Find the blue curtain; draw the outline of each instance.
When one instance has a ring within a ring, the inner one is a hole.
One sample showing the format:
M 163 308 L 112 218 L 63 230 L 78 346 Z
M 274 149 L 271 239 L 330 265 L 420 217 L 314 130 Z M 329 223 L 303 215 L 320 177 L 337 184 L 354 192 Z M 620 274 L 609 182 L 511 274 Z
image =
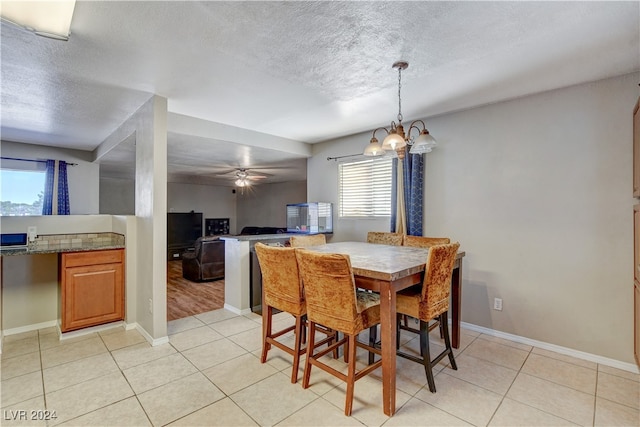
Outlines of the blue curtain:
M 70 215 L 69 193 L 68 189 L 67 172 L 67 163 L 64 161 L 59 161 L 58 186 L 58 215 Z
M 55 172 L 55 160 L 46 160 L 45 185 L 43 202 L 42 215 L 52 215 L 53 197 L 54 180 Z
M 404 190 L 405 208 L 407 216 L 407 235 L 422 236 L 423 232 L 422 226 L 423 222 L 423 204 L 424 170 L 424 154 L 411 154 L 407 153 L 404 160 Z
M 63 161 L 59 161 L 58 170 L 58 179 L 57 194 L 54 195 L 55 166 L 55 160 L 46 160 L 46 165 L 45 188 L 44 193 L 42 215 L 53 215 L 54 196 L 57 203 L 57 215 L 69 215 L 70 211 L 69 196 L 67 174 L 67 163 Z
M 423 220 L 424 157 L 424 154 L 409 154 L 408 149 L 405 149 L 405 157 L 403 160 L 403 177 L 405 208 L 407 216 L 407 234 L 412 235 L 421 236 L 423 232 L 422 226 Z M 397 169 L 397 163 L 400 159 L 394 159 L 392 171 L 392 190 L 391 205 L 392 207 L 390 229 L 394 233 L 396 230 L 396 217 L 397 191 L 396 185 Z

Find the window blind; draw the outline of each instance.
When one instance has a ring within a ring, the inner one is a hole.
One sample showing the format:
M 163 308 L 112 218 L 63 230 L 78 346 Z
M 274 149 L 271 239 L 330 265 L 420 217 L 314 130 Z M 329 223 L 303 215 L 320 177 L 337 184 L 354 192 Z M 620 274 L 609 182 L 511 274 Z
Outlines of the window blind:
M 340 217 L 389 217 L 391 212 L 392 158 L 386 157 L 346 162 L 339 164 L 339 198 L 340 204 L 339 213 Z

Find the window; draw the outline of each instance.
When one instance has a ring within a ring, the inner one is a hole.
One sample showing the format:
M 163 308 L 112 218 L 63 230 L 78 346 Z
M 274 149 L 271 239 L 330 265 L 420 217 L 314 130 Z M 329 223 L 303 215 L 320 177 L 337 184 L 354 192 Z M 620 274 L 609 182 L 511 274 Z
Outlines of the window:
M 42 215 L 42 208 L 44 193 L 46 175 L 44 170 L 19 170 L 2 168 L 0 171 L 0 216 L 19 216 Z
M 340 202 L 339 213 L 340 217 L 389 217 L 391 213 L 392 159 L 388 157 L 383 157 L 340 163 L 339 168 L 339 198 Z

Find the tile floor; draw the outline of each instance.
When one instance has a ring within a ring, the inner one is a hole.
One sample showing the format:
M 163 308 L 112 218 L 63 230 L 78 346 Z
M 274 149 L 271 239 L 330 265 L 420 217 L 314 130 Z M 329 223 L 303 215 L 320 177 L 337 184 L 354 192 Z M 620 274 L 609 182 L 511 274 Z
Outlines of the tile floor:
M 437 394 L 429 393 L 422 366 L 404 359 L 398 359 L 397 396 L 397 414 L 390 418 L 384 415 L 381 408 L 380 370 L 356 382 L 353 414 L 350 418 L 343 415 L 345 388 L 340 381 L 316 369 L 312 371 L 311 388 L 301 389 L 301 368 L 298 384 L 290 384 L 291 358 L 277 349 L 271 350 L 267 363 L 259 363 L 261 344 L 261 318 L 256 315 L 238 316 L 223 309 L 169 322 L 170 344 L 151 347 L 137 331 L 118 328 L 59 342 L 54 328 L 5 337 L 1 367 L 2 425 L 147 426 L 272 426 L 433 426 L 437 425 L 554 426 L 558 425 L 639 426 L 640 379 L 638 375 L 540 349 L 464 330 L 460 349 L 455 351 L 459 369 L 455 372 L 442 363 L 436 376 Z M 404 351 L 417 352 L 418 338 L 403 331 Z M 291 324 L 293 317 L 282 313 L 276 316 L 275 326 Z M 431 339 L 433 352 L 442 348 L 438 335 Z M 41 421 L 33 418 L 50 415 L 53 410 L 57 416 L 55 420 Z M 329 360 L 337 369 L 345 369 L 342 360 Z M 359 353 L 359 360 L 366 360 L 366 353 Z

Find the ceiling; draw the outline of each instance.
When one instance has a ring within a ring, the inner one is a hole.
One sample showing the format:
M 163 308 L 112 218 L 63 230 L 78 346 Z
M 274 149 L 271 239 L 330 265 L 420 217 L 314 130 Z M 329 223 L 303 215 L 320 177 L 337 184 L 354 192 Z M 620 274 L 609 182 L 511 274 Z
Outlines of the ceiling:
M 68 43 L 42 38 L 3 22 L 1 26 L 1 133 L 4 140 L 92 151 L 154 93 L 167 98 L 169 113 L 248 131 L 233 140 L 191 134 L 169 127 L 168 168 L 170 179 L 187 182 L 220 180 L 218 175 L 234 167 L 259 168 L 269 182 L 306 179 L 306 155 L 282 148 L 278 138 L 310 144 L 387 125 L 397 114 L 397 72 L 390 66 L 400 58 L 410 63 L 402 79 L 402 111 L 406 120 L 423 118 L 640 70 L 640 3 L 636 2 L 266 2 L 179 2 L 77 1 Z M 125 141 L 100 160 L 105 172 L 114 177 L 129 174 L 134 141 Z M 254 143 L 265 136 L 267 143 Z M 219 182 L 232 184 L 232 178 Z

